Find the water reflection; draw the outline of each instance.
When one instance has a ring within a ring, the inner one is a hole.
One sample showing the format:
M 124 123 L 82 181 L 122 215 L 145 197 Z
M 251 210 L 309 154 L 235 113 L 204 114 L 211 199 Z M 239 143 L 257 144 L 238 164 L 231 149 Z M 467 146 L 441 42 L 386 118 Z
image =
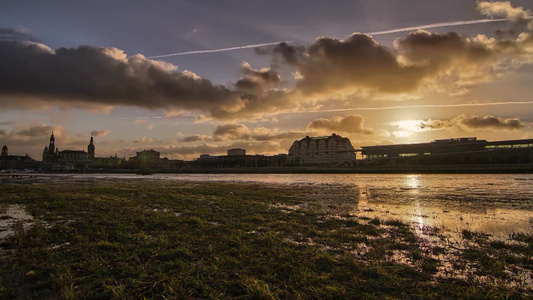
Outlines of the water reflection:
M 420 187 L 420 183 L 419 179 L 421 175 L 408 175 L 405 177 L 405 181 L 404 186 L 408 189 L 417 189 Z
M 208 182 L 213 181 L 224 181 L 289 185 L 299 189 L 326 188 L 333 192 L 319 198 L 308 199 L 318 206 L 338 208 L 340 214 L 346 213 L 347 207 L 350 213 L 363 217 L 387 219 L 396 219 L 413 224 L 422 235 L 428 227 L 446 228 L 454 232 L 460 232 L 464 229 L 484 232 L 495 235 L 504 236 L 514 232 L 533 232 L 533 174 L 424 174 L 420 175 L 374 174 L 160 174 L 149 177 L 141 177 L 131 174 L 79 174 L 70 176 L 58 175 L 59 180 L 84 181 L 107 179 L 141 180 L 194 181 Z M 354 205 L 354 195 L 359 203 Z

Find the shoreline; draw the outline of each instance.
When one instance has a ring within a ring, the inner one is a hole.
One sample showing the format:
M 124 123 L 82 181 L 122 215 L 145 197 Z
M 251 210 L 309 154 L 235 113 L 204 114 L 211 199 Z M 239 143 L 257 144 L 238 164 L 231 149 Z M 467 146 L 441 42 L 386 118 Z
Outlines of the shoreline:
M 133 169 L 88 169 L 64 171 L 54 171 L 26 172 L 22 170 L 6 170 L 0 173 L 0 178 L 24 174 L 28 175 L 47 174 L 74 174 L 78 173 L 101 174 L 117 173 L 118 174 L 137 174 L 141 175 L 162 174 L 533 174 L 533 163 L 527 164 L 495 164 L 443 165 L 435 165 L 389 166 L 366 166 L 344 167 L 317 167 L 313 166 L 305 167 L 253 167 L 231 168 L 190 168 L 168 169 L 153 169 L 149 170 Z

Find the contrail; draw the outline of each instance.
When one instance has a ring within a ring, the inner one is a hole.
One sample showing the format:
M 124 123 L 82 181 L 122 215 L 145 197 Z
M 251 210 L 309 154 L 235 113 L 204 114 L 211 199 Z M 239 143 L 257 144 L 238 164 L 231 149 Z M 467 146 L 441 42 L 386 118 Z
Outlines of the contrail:
M 481 19 L 477 20 L 459 21 L 438 23 L 409 27 L 379 31 L 367 33 L 365 34 L 372 35 L 381 35 L 393 33 L 411 31 L 420 29 L 437 28 L 441 27 L 460 26 L 474 24 L 484 23 L 497 22 L 508 21 L 508 19 Z
M 421 29 L 436 28 L 443 27 L 460 26 L 474 24 L 508 21 L 508 19 L 480 19 L 478 20 L 457 21 L 438 23 L 409 27 L 393 29 L 382 31 L 370 32 L 365 34 L 372 35 L 383 35 L 393 33 L 411 31 Z M 148 59 L 159 58 L 188 55 L 213 53 L 245 49 L 260 47 L 265 46 L 276 45 L 282 43 L 291 43 L 291 41 L 281 41 L 277 42 L 273 42 L 247 45 L 231 47 L 216 49 L 212 49 L 198 50 L 151 56 L 147 56 Z
M 461 107 L 491 106 L 512 105 L 520 105 L 533 104 L 533 101 L 527 101 L 523 102 L 499 102 L 477 103 L 471 103 L 449 104 L 431 104 L 423 105 L 401 106 L 373 107 L 352 108 L 338 109 L 321 110 L 311 111 L 301 111 L 283 112 L 279 114 L 297 114 L 314 113 L 335 112 L 358 111 L 366 111 L 389 110 L 399 109 L 422 108 L 438 108 Z
M 278 41 L 280 42 L 275 42 L 256 44 L 239 46 L 217 49 L 213 49 L 199 50 L 183 52 L 168 54 L 162 55 L 148 56 L 145 58 L 161 58 L 165 57 L 178 56 L 195 54 L 199 54 L 212 53 L 230 51 L 244 49 L 260 47 L 264 46 L 277 45 L 281 43 L 292 43 L 289 41 Z
M 273 115 L 286 114 L 304 114 L 317 113 L 336 112 L 359 111 L 373 111 L 386 110 L 418 108 L 438 108 L 461 107 L 491 106 L 512 105 L 522 105 L 533 104 L 533 101 L 529 101 L 521 102 L 515 101 L 517 102 L 499 102 L 477 103 L 444 104 L 431 104 L 423 105 L 401 106 L 373 107 L 352 108 L 340 109 L 321 110 L 307 111 L 291 111 L 274 113 Z M 134 119 L 138 120 L 161 119 L 166 119 L 180 117 L 197 117 L 197 115 L 182 115 L 178 116 L 172 116 L 138 117 L 134 118 L 126 117 L 120 119 L 127 120 Z

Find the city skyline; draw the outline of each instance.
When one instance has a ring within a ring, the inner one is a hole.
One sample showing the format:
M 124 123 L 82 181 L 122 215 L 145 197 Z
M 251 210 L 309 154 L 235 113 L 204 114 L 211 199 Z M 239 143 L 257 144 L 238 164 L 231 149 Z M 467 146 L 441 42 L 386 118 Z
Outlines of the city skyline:
M 393 1 L 370 3 L 363 1 L 341 1 L 334 6 L 325 1 L 249 3 L 241 0 L 207 4 L 193 1 L 158 2 L 154 5 L 134 1 L 125 6 L 117 2 L 70 3 L 57 1 L 49 3 L 8 2 L 0 13 L 0 139 L 14 153 L 40 158 L 52 130 L 64 149 L 81 149 L 87 146 L 87 136 L 94 135 L 98 156 L 128 156 L 140 150 L 153 148 L 170 158 L 190 160 L 204 153 L 219 155 L 231 148 L 244 148 L 251 154 L 285 154 L 294 140 L 309 136 L 337 134 L 348 137 L 355 148 L 372 145 L 425 142 L 441 138 L 472 136 L 488 140 L 526 139 L 532 137 L 533 27 L 531 4 L 527 1 L 496 2 L 474 1 L 408 1 L 409 6 Z

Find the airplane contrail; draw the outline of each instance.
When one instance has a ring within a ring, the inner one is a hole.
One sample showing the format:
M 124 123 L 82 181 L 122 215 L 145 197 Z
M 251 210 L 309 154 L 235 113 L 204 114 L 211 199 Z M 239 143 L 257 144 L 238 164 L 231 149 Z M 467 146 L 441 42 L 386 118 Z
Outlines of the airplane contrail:
M 408 27 L 365 33 L 369 35 L 383 35 L 393 33 L 411 31 L 420 29 L 424 29 L 444 27 L 459 26 L 475 24 L 508 21 L 508 19 L 481 19 L 477 20 L 457 21 L 430 24 Z M 291 41 L 277 41 L 279 42 L 274 42 L 255 44 L 231 47 L 215 49 L 196 50 L 190 51 L 159 55 L 147 56 L 148 59 L 159 58 L 188 55 L 213 53 L 231 51 L 236 50 L 253 48 L 265 46 L 276 45 L 284 42 L 287 43 L 291 43 Z
M 461 26 L 465 25 L 485 23 L 496 22 L 508 21 L 508 19 L 480 19 L 478 20 L 458 21 L 438 23 L 424 25 L 409 27 L 400 28 L 366 33 L 366 34 L 371 35 L 381 35 L 393 33 L 411 31 L 420 29 L 437 28 L 442 27 Z
M 287 43 L 292 43 L 289 41 L 279 41 L 277 42 L 273 42 L 257 44 L 238 46 L 225 48 L 215 49 L 198 50 L 182 52 L 168 54 L 151 56 L 147 56 L 146 58 L 161 58 L 165 57 L 178 56 L 195 54 L 199 54 L 212 53 L 230 51 L 244 49 L 260 47 L 264 46 L 277 45 L 284 42 Z
M 422 105 L 400 106 L 374 107 L 351 108 L 339 109 L 320 110 L 308 111 L 289 111 L 283 112 L 273 113 L 273 115 L 287 114 L 302 114 L 319 113 L 336 112 L 359 111 L 368 111 L 389 110 L 398 109 L 421 108 L 438 108 L 461 107 L 491 106 L 510 105 L 522 105 L 533 104 L 533 101 L 526 101 L 522 102 L 516 101 L 510 101 L 508 102 L 498 102 L 476 103 L 445 104 L 432 104 Z M 127 120 L 134 119 L 139 120 L 162 119 L 166 119 L 180 117 L 196 117 L 199 115 L 190 115 L 170 116 L 140 117 L 133 118 L 129 117 L 125 117 L 120 119 Z
M 510 105 L 520 105 L 533 104 L 533 101 L 527 101 L 523 102 L 515 101 L 511 101 L 507 102 L 498 102 L 476 103 L 470 103 L 448 104 L 430 104 L 422 105 L 400 106 L 372 107 L 351 108 L 337 109 L 322 110 L 308 111 L 302 111 L 282 112 L 279 114 L 301 114 L 314 113 L 335 112 L 358 111 L 366 111 L 389 110 L 399 109 L 422 108 L 438 108 L 461 107 L 491 106 Z

